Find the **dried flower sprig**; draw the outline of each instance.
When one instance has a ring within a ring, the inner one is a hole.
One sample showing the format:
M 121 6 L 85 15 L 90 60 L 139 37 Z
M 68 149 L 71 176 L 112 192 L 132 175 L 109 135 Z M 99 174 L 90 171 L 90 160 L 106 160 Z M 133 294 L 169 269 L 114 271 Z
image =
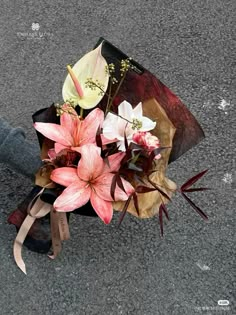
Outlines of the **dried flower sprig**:
M 97 88 L 101 91 L 98 94 L 98 95 L 103 96 L 105 94 L 104 85 L 105 84 L 103 84 L 97 80 L 93 80 L 92 78 L 87 78 L 87 80 L 85 82 L 85 87 L 91 89 L 93 91 L 97 89 Z

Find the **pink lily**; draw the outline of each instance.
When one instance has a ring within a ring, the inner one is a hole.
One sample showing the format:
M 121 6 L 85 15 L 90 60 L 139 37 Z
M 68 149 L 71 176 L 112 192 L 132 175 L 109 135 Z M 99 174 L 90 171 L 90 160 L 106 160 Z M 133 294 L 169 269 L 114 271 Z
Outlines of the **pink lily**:
M 77 168 L 64 167 L 55 169 L 51 174 L 51 178 L 54 182 L 67 187 L 54 203 L 54 208 L 58 211 L 66 212 L 71 211 L 84 205 L 90 200 L 92 206 L 100 218 L 107 224 L 111 221 L 113 213 L 112 201 L 114 201 L 111 196 L 110 192 L 113 176 L 115 175 L 111 173 L 116 171 L 120 168 L 120 163 L 124 155 L 121 151 L 108 157 L 108 164 L 105 163 L 101 157 L 101 149 L 91 143 L 80 147 L 81 158 Z M 127 200 L 129 195 L 133 193 L 134 189 L 130 183 L 123 179 L 122 180 L 126 193 L 117 186 L 115 190 L 115 201 L 123 201 Z
M 98 128 L 102 125 L 104 118 L 104 114 L 102 110 L 96 108 L 87 115 L 83 121 L 79 116 L 74 109 L 70 109 L 70 114 L 66 112 L 60 116 L 60 125 L 51 123 L 44 123 L 38 122 L 34 124 L 35 129 L 48 138 L 55 141 L 55 152 L 58 153 L 63 149 L 68 149 L 78 151 L 80 147 L 86 144 L 96 142 L 96 135 Z M 65 103 L 65 108 L 67 107 Z

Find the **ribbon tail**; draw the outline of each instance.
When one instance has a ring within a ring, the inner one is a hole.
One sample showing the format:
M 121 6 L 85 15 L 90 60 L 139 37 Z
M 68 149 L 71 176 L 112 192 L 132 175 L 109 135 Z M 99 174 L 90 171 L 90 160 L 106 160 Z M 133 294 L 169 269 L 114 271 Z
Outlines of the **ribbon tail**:
M 70 237 L 69 227 L 67 217 L 65 212 L 58 212 L 58 221 L 60 237 L 61 240 L 68 240 Z
M 48 255 L 49 258 L 54 259 L 56 258 L 61 251 L 62 247 L 59 228 L 59 223 L 58 212 L 56 212 L 53 208 L 50 213 L 51 230 L 52 242 L 53 253 L 52 255 Z
M 26 269 L 25 264 L 22 258 L 22 246 L 27 235 L 29 231 L 35 220 L 35 218 L 34 218 L 29 215 L 27 215 L 19 230 L 16 238 L 14 242 L 13 249 L 13 253 L 15 261 L 18 267 L 26 274 Z
M 26 269 L 25 264 L 22 257 L 22 246 L 27 235 L 29 231 L 36 219 L 42 217 L 46 215 L 51 211 L 52 207 L 51 205 L 44 202 L 39 198 L 38 198 L 27 216 L 23 222 L 19 230 L 13 245 L 13 253 L 15 261 L 18 267 L 26 274 Z

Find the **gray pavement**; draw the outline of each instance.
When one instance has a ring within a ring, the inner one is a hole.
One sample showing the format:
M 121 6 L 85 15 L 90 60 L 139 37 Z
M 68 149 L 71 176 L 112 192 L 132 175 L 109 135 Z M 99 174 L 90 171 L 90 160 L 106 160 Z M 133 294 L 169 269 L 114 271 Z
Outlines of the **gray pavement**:
M 165 227 L 164 239 L 160 239 L 158 219 L 139 220 L 127 214 L 121 228 L 117 229 L 118 215 L 115 215 L 111 225 L 107 226 L 95 218 L 73 216 L 70 226 L 72 238 L 64 244 L 62 253 L 58 259 L 51 261 L 45 256 L 30 252 L 25 249 L 23 253 L 28 273 L 26 277 L 16 266 L 12 254 L 12 245 L 15 235 L 15 228 L 6 224 L 7 216 L 27 193 L 32 185 L 31 181 L 0 164 L 0 258 L 0 315 L 18 314 L 29 315 L 84 315 L 108 315 L 129 314 L 133 315 L 236 314 L 235 291 L 235 214 L 235 48 L 235 0 L 199 0 L 161 1 L 157 0 L 83 1 L 15 1 L 1 0 L 0 12 L 0 114 L 6 118 L 15 126 L 22 125 L 32 141 L 36 141 L 30 115 L 39 108 L 49 106 L 52 102 L 61 100 L 61 88 L 66 72 L 65 65 L 77 60 L 92 47 L 100 36 L 105 37 L 153 72 L 180 97 L 200 122 L 206 134 L 206 139 L 170 166 L 168 173 L 169 177 L 179 183 L 205 168 L 210 168 L 210 172 L 202 181 L 205 186 L 213 187 L 212 191 L 197 194 L 194 199 L 210 217 L 207 224 L 177 195 L 169 206 L 171 220 Z M 43 38 L 30 38 L 32 23 L 39 23 Z M 229 307 L 218 306 L 217 300 L 229 300 Z

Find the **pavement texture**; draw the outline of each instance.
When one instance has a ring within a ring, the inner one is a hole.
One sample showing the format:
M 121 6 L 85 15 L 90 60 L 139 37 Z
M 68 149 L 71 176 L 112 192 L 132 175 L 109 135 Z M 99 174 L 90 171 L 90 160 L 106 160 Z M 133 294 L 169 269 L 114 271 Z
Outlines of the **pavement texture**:
M 16 235 L 14 227 L 6 223 L 7 216 L 27 194 L 32 186 L 30 180 L 14 172 L 5 165 L 0 164 L 0 255 L 1 259 L 0 276 L 0 314 L 55 315 L 99 314 L 106 315 L 130 314 L 135 315 L 236 314 L 234 265 L 235 261 L 235 119 L 235 0 L 199 0 L 161 1 L 157 0 L 83 1 L 15 1 L 1 0 L 0 15 L 0 113 L 14 126 L 21 126 L 26 130 L 28 139 L 37 142 L 36 136 L 32 127 L 31 114 L 37 110 L 61 99 L 61 89 L 66 73 L 66 64 L 74 62 L 93 47 L 100 36 L 105 37 L 155 74 L 180 97 L 199 121 L 205 131 L 206 139 L 168 167 L 168 177 L 180 184 L 199 171 L 209 168 L 209 174 L 200 182 L 213 190 L 194 195 L 193 199 L 209 216 L 208 223 L 201 219 L 180 196 L 176 195 L 168 208 L 171 219 L 165 226 L 164 239 L 160 238 L 158 217 L 142 221 L 127 214 L 120 229 L 117 228 L 118 218 L 116 213 L 110 226 L 106 226 L 98 219 L 73 215 L 70 223 L 71 239 L 64 244 L 62 254 L 53 262 L 48 257 L 24 249 L 23 254 L 28 272 L 26 277 L 15 265 L 12 253 L 12 244 Z M 39 23 L 43 38 L 32 38 L 32 23 Z M 229 306 L 218 306 L 218 300 L 229 300 Z

